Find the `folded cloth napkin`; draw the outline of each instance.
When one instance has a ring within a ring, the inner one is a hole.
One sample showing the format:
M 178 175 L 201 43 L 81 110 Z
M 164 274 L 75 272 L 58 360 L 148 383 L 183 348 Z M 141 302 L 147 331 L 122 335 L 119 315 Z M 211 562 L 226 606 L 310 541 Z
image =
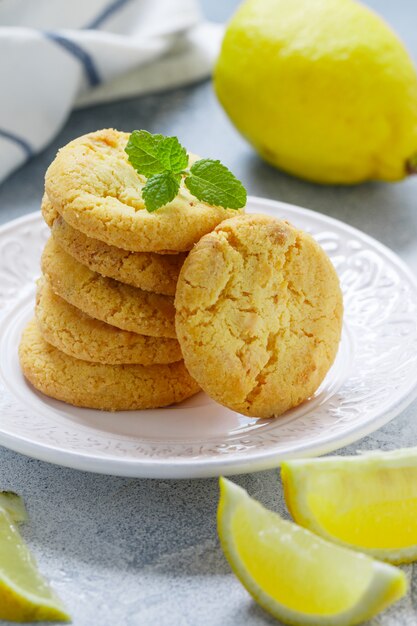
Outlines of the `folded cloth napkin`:
M 35 0 L 1 0 L 0 5 L 0 83 L 1 87 L 0 108 L 0 182 L 11 172 L 46 145 L 58 131 L 74 106 L 81 106 L 183 85 L 208 76 L 219 45 L 220 36 L 219 27 L 202 21 L 196 0 L 71 0 Z

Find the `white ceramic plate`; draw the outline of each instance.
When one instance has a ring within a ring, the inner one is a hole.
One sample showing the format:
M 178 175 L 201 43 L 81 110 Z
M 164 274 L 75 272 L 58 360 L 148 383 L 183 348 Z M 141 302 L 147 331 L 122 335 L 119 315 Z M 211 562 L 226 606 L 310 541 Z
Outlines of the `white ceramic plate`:
M 0 228 L 0 444 L 35 458 L 79 469 L 117 475 L 162 478 L 187 478 L 255 471 L 277 466 L 282 459 L 326 453 L 357 440 L 388 422 L 417 396 L 417 284 L 411 273 L 398 257 L 376 241 L 357 230 L 321 214 L 278 202 L 255 198 L 250 198 L 247 211 L 268 213 L 291 221 L 295 226 L 311 232 L 329 254 L 339 274 L 344 292 L 345 322 L 342 340 L 336 361 L 321 387 L 313 398 L 281 417 L 271 420 L 251 419 L 219 406 L 202 393 L 180 405 L 158 410 L 111 413 L 76 408 L 48 398 L 37 392 L 26 382 L 19 369 L 17 347 L 22 329 L 33 314 L 34 282 L 39 273 L 39 257 L 48 232 L 38 212 L 12 222 Z

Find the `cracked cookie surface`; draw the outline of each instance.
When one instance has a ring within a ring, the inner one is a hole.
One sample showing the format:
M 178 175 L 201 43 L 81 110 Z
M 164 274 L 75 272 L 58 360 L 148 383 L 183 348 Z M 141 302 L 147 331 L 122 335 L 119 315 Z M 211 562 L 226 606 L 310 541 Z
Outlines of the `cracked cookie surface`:
M 78 359 L 107 364 L 140 364 L 144 365 L 172 363 L 183 359 L 178 341 L 174 339 L 151 337 L 119 329 L 104 322 L 94 319 L 72 305 L 54 293 L 43 277 L 38 282 L 35 315 L 40 332 L 45 340 L 63 352 Z
M 54 292 L 71 304 L 92 317 L 122 329 L 140 334 L 156 337 L 176 338 L 174 319 L 175 311 L 172 297 L 144 291 L 103 276 L 91 270 L 76 260 L 62 249 L 51 237 L 45 246 L 41 263 L 42 271 Z
M 46 395 L 76 406 L 111 411 L 144 409 L 161 407 L 180 402 L 200 391 L 198 385 L 190 376 L 183 361 L 164 365 L 107 365 L 79 360 L 67 355 L 51 345 L 44 340 L 34 319 L 24 329 L 19 349 L 19 359 L 24 374 L 34 387 Z
M 55 209 L 61 214 L 67 223 L 89 236 L 126 250 L 142 252 L 185 251 L 190 250 L 194 243 L 223 220 L 234 215 L 236 211 L 212 206 L 193 197 L 182 181 L 178 195 L 174 200 L 151 214 L 145 209 L 142 193 L 146 178 L 138 174 L 129 162 L 124 150 L 130 134 L 111 129 L 104 129 L 79 137 L 62 148 L 46 172 L 45 183 L 46 192 Z M 196 158 L 189 155 L 190 161 Z
M 53 207 L 49 199 L 45 194 L 42 201 L 42 213 L 46 222 L 51 229 L 54 238 L 63 249 L 81 263 L 100 274 L 144 290 L 171 296 L 175 295 L 176 284 L 181 267 L 186 257 L 186 253 L 165 255 L 149 252 L 131 252 L 107 244 L 97 239 L 91 238 L 68 224 Z
M 341 335 L 343 304 L 338 277 L 330 260 L 313 238 L 283 221 L 264 215 L 245 215 L 227 220 L 198 242 L 185 261 L 178 280 L 176 296 L 176 330 L 187 368 L 200 385 L 213 399 L 230 408 L 246 415 L 267 418 L 279 415 L 302 402 L 313 394 L 322 382 L 336 355 Z

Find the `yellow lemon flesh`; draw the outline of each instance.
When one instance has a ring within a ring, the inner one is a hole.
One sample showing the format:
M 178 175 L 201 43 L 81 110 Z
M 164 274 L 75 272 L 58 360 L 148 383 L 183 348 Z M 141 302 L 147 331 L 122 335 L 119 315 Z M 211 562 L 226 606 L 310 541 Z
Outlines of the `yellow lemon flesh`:
M 34 560 L 11 518 L 4 508 L 0 508 L 0 619 L 18 622 L 33 621 L 70 621 L 69 617 L 61 603 L 38 571 Z
M 318 459 L 292 461 L 283 463 L 281 472 L 287 504 L 295 521 L 325 538 L 362 551 L 381 559 L 394 563 L 409 562 L 417 559 L 417 447 L 387 453 L 381 452 L 351 457 L 330 457 Z
M 214 86 L 221 103 L 239 131 L 245 136 L 268 162 L 297 176 L 318 182 L 349 184 L 371 179 L 400 180 L 417 167 L 417 76 L 410 57 L 401 42 L 380 17 L 354 0 L 245 0 L 228 25 L 214 75 Z
M 336 626 L 357 624 L 371 617 L 404 595 L 407 586 L 404 574 L 397 568 L 374 560 L 364 555 L 333 545 L 263 507 L 238 486 L 225 479 L 220 479 L 221 493 L 218 511 L 218 531 L 223 550 L 234 572 L 255 600 L 275 617 L 288 624 L 307 625 Z

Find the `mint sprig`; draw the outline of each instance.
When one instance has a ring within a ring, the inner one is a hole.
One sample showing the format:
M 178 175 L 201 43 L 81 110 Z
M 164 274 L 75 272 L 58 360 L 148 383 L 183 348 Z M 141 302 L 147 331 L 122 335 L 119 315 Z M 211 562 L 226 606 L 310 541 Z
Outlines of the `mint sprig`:
M 128 155 L 128 160 L 138 173 L 146 177 L 147 181 L 142 191 L 146 210 L 152 212 L 172 201 L 178 193 L 182 177 L 190 193 L 199 200 L 227 209 L 238 209 L 245 206 L 247 197 L 245 189 L 240 181 L 223 165 L 218 160 L 202 159 L 196 162 L 188 169 L 188 156 L 186 150 L 180 143 L 177 137 L 168 137 L 158 134 L 152 134 L 144 130 L 136 130 L 131 133 L 125 150 Z

